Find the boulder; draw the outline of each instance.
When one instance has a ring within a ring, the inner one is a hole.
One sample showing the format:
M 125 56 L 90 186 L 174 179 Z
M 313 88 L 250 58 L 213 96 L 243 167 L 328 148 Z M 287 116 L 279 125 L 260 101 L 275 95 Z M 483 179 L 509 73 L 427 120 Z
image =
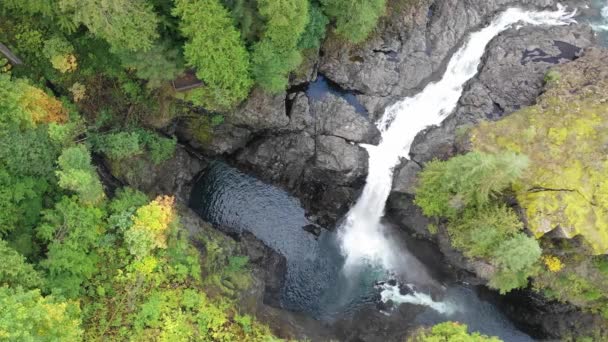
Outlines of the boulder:
M 259 88 L 255 88 L 252 92 L 247 100 L 235 111 L 227 115 L 227 121 L 233 125 L 238 127 L 242 127 L 246 128 L 252 132 L 257 132 L 266 130 L 283 128 L 289 124 L 289 118 L 286 112 L 286 93 L 284 92 L 277 94 L 270 94 L 264 91 Z
M 315 140 L 307 132 L 300 132 L 268 137 L 249 145 L 237 154 L 236 160 L 240 165 L 253 170 L 262 175 L 264 179 L 274 182 L 281 183 L 292 189 L 296 187 L 301 180 L 305 168 L 311 164 L 310 160 L 314 156 L 315 150 Z
M 321 135 L 317 139 L 315 166 L 320 171 L 333 176 L 326 179 L 332 182 L 336 182 L 339 184 L 347 184 L 366 174 L 367 168 L 367 152 L 362 148 L 352 143 L 347 142 L 345 139 L 334 136 L 330 136 Z
M 320 135 L 328 135 L 342 138 L 349 141 L 377 144 L 379 140 L 380 134 L 376 126 L 365 117 L 356 112 L 355 108 L 343 98 L 333 93 L 329 92 L 320 99 L 312 102 L 311 109 L 315 116 L 316 120 L 316 133 Z
M 184 146 L 177 145 L 173 157 L 157 165 L 144 156 L 129 158 L 119 161 L 104 160 L 112 175 L 124 184 L 140 190 L 154 197 L 163 194 L 171 194 L 176 196 L 178 200 L 186 203 L 189 199 L 193 178 L 205 168 L 208 162 L 191 154 Z

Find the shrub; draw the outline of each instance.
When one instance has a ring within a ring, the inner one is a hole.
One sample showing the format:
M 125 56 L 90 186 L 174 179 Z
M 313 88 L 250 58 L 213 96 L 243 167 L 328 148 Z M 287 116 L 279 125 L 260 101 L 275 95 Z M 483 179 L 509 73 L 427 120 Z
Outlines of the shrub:
M 100 136 L 96 139 L 94 139 L 96 150 L 102 153 L 112 160 L 120 160 L 124 158 L 131 157 L 136 155 L 142 153 L 142 147 L 141 149 L 139 134 L 132 132 L 119 132 L 117 133 L 111 133 Z
M 91 164 L 91 158 L 88 150 L 82 144 L 77 146 L 64 149 L 58 160 L 59 169 L 56 173 L 59 179 L 58 185 L 67 190 L 71 190 L 78 194 L 80 201 L 87 203 L 99 203 L 105 196 L 102 185 L 98 177 L 95 169 Z
M 470 335 L 467 331 L 467 325 L 456 322 L 445 322 L 436 325 L 430 328 L 423 328 L 418 330 L 406 340 L 409 342 L 449 342 L 447 341 L 456 342 L 501 342 L 501 340 L 496 337 L 491 337 L 475 332 Z

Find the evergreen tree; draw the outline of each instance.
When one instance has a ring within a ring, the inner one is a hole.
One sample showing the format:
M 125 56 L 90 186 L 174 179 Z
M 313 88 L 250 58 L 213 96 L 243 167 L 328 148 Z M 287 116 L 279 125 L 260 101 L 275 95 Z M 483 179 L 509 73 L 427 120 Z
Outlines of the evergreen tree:
M 181 18 L 180 26 L 182 33 L 188 40 L 184 46 L 184 55 L 188 65 L 197 69 L 196 75 L 204 82 L 204 88 L 195 89 L 193 101 L 198 104 L 213 110 L 226 110 L 232 108 L 246 98 L 253 84 L 249 74 L 250 63 L 248 53 L 241 38 L 232 21 L 228 12 L 218 0 L 176 0 L 173 13 Z
M 359 43 L 365 40 L 376 26 L 379 18 L 384 14 L 386 7 L 386 0 L 321 0 L 326 14 L 331 18 L 335 19 L 336 29 L 336 33 L 348 40 L 354 43 Z
M 288 82 L 288 74 L 300 65 L 302 57 L 297 45 L 300 38 L 305 29 L 309 19 L 308 14 L 308 0 L 258 0 L 259 13 L 266 19 L 266 28 L 260 41 L 254 45 L 252 57 L 252 73 L 256 81 L 266 90 L 273 92 L 283 91 L 286 87 Z

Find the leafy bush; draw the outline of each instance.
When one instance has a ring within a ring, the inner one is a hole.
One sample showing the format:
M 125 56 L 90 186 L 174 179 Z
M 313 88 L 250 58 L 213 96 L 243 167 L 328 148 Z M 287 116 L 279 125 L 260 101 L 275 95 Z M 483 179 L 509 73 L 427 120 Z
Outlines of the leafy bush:
M 138 129 L 138 130 L 127 132 L 110 133 L 101 135 L 94 135 L 91 140 L 97 152 L 101 152 L 113 161 L 119 161 L 123 159 L 136 156 L 148 151 L 147 155 L 154 164 L 159 164 L 173 156 L 177 140 L 174 138 L 166 138 L 148 130 Z
M 455 322 L 445 322 L 436 325 L 430 328 L 423 328 L 418 330 L 406 340 L 409 342 L 501 342 L 501 340 L 496 337 L 491 337 L 475 332 L 470 335 L 467 331 L 467 325 Z
M 541 251 L 538 243 L 534 238 L 530 238 L 520 232 L 523 225 L 513 210 L 498 202 L 498 195 L 520 177 L 527 164 L 527 157 L 512 153 L 492 154 L 472 152 L 465 155 L 457 156 L 447 161 L 433 161 L 426 166 L 419 176 L 419 184 L 416 191 L 415 203 L 420 206 L 425 215 L 447 219 L 447 229 L 453 246 L 464 252 L 469 258 L 483 258 L 496 268 L 488 284 L 504 293 L 516 288 L 527 285 L 528 277 L 536 273 Z
M 84 24 L 92 34 L 100 38 L 106 40 L 115 51 L 146 51 L 151 48 L 152 44 L 158 37 L 157 26 L 159 20 L 151 4 L 144 0 L 109 0 L 100 2 L 96 0 L 60 0 L 59 5 L 62 10 L 69 13 L 73 13 L 73 21 L 77 24 Z
M 64 38 L 59 36 L 56 36 L 44 42 L 44 49 L 43 51 L 45 56 L 51 63 L 54 68 L 63 73 L 74 71 L 77 67 L 77 63 L 76 58 L 73 53 L 75 48 Z
M 120 132 L 116 133 L 112 133 L 103 135 L 94 140 L 96 151 L 103 153 L 109 158 L 113 160 L 119 160 L 125 158 L 134 156 L 142 153 L 142 148 L 141 148 L 139 135 L 135 132 Z
M 98 177 L 95 169 L 91 164 L 91 158 L 89 152 L 84 145 L 78 145 L 64 150 L 58 159 L 59 170 L 55 172 L 59 180 L 58 182 L 59 186 L 67 190 L 71 190 L 78 194 L 81 201 L 92 204 L 99 203 L 104 197 L 103 187 Z
M 6 286 L 15 287 L 19 286 L 25 289 L 33 289 L 42 287 L 43 283 L 43 279 L 39 273 L 33 268 L 33 265 L 26 262 L 24 257 L 8 245 L 6 241 L 0 239 L 0 260 L 3 260 L 0 264 L 0 286 Z
M 173 156 L 177 142 L 177 140 L 175 137 L 169 138 L 163 137 L 158 134 L 149 131 L 143 130 L 139 130 L 138 132 L 141 143 L 146 147 L 147 151 L 149 151 L 149 157 L 155 164 L 159 164 L 169 159 Z
M 15 289 L 4 286 L 0 288 L 0 331 L 0 339 L 11 341 L 39 341 L 43 342 L 64 341 L 77 341 L 81 340 L 83 332 L 80 327 L 80 311 L 76 302 L 63 302 L 51 296 L 43 297 L 38 289 L 25 291 L 19 287 Z

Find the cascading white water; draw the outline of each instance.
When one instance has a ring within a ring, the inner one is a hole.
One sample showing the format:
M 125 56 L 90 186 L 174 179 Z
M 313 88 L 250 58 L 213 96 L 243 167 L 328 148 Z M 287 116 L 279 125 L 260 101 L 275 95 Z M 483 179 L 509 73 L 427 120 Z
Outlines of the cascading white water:
M 365 187 L 356 204 L 352 207 L 339 231 L 339 237 L 342 251 L 346 259 L 344 268 L 347 272 L 358 265 L 369 264 L 381 266 L 388 271 L 395 270 L 397 266 L 403 263 L 392 244 L 391 239 L 386 236 L 380 220 L 384 214 L 385 204 L 392 187 L 393 169 L 401 157 L 407 157 L 413 140 L 418 132 L 431 125 L 437 125 L 454 109 L 462 93 L 464 84 L 475 75 L 487 45 L 495 36 L 517 23 L 533 25 L 565 25 L 576 22 L 573 18 L 576 11 L 570 12 L 560 5 L 557 11 L 526 11 L 515 8 L 508 9 L 497 17 L 489 26 L 471 35 L 465 45 L 453 55 L 441 80 L 427 85 L 423 91 L 412 97 L 407 98 L 387 108 L 382 118 L 378 124 L 382 134 L 381 142 L 378 146 L 364 145 L 369 154 L 369 168 Z M 420 300 L 421 296 L 412 300 Z
M 608 0 L 607 0 L 604 7 L 601 10 L 602 21 L 601 22 L 592 24 L 593 29 L 597 31 L 608 31 Z
M 381 286 L 382 290 L 381 295 L 381 301 L 385 303 L 389 301 L 396 303 L 407 303 L 427 306 L 440 313 L 448 315 L 457 310 L 452 303 L 437 302 L 432 299 L 430 295 L 414 291 L 412 286 L 410 286 L 411 293 L 403 294 L 398 286 L 394 285 L 385 284 Z

